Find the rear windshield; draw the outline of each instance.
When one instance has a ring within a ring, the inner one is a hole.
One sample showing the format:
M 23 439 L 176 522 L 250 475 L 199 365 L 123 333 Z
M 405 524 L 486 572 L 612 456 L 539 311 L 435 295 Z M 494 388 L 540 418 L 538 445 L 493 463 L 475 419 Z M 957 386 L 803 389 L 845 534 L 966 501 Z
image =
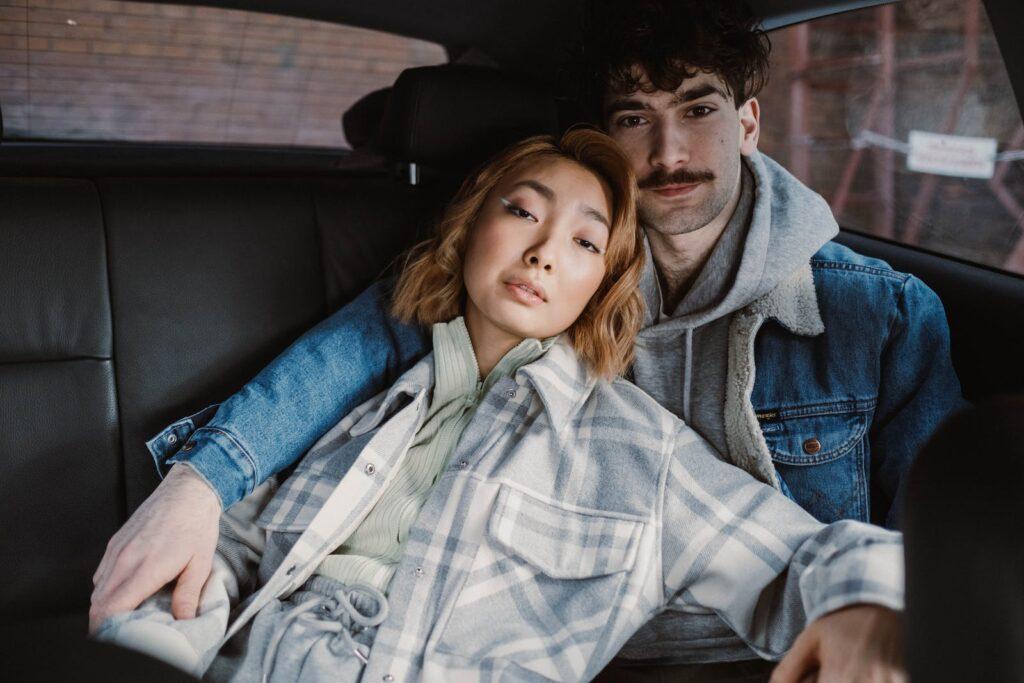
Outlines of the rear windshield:
M 87 140 L 251 144 L 279 146 L 348 147 L 339 118 L 360 97 L 391 84 L 403 69 L 446 62 L 446 53 L 440 45 L 388 34 L 323 22 L 244 11 L 173 5 L 97 0 L 0 0 L 0 109 L 5 139 Z

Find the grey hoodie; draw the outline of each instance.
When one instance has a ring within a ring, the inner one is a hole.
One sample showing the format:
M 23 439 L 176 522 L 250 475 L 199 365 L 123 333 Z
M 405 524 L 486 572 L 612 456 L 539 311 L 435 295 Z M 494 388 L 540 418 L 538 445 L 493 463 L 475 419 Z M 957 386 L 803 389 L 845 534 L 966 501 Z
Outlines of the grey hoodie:
M 649 252 L 641 287 L 648 308 L 644 328 L 637 337 L 632 378 L 635 383 L 704 436 L 727 461 L 743 467 L 751 458 L 730 452 L 725 420 L 725 393 L 729 374 L 728 351 L 730 326 L 735 313 L 771 292 L 801 267 L 806 267 L 811 256 L 839 232 L 826 202 L 767 156 L 756 154 L 744 158 L 740 200 L 730 221 L 687 295 L 669 315 L 662 308 L 662 295 L 657 273 Z M 716 615 L 666 612 L 645 625 L 625 646 L 620 655 L 632 659 L 654 659 L 664 662 L 704 662 L 752 659 L 757 657 Z

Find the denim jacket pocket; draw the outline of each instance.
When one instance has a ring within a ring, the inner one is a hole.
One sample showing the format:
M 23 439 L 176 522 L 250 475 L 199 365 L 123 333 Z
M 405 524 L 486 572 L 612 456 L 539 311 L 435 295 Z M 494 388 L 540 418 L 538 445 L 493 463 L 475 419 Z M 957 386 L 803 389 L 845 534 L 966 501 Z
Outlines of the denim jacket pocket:
M 510 657 L 533 676 L 581 678 L 586 661 L 579 661 L 569 653 L 591 649 L 599 641 L 626 586 L 629 573 L 635 565 L 644 522 L 597 511 L 585 511 L 552 503 L 505 484 L 500 489 L 479 547 L 439 631 L 436 652 L 493 661 L 498 669 Z M 549 641 L 552 620 L 562 624 L 593 624 L 583 633 L 574 634 L 571 647 L 523 652 L 522 643 Z
M 836 412 L 827 406 L 818 411 L 800 410 L 780 411 L 775 419 L 762 423 L 762 430 L 777 471 L 795 501 L 820 521 L 828 523 L 842 519 L 868 520 L 868 503 L 866 438 L 868 419 L 867 412 L 849 411 Z

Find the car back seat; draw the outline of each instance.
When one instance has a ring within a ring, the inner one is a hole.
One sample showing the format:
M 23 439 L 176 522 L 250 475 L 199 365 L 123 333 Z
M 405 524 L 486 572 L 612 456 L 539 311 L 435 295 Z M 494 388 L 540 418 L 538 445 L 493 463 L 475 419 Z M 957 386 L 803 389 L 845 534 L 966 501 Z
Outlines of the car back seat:
M 304 331 L 358 293 L 402 251 L 426 232 L 453 185 L 443 181 L 492 149 L 526 133 L 554 131 L 558 124 L 554 102 L 546 94 L 479 67 L 443 66 L 409 70 L 397 82 L 382 133 L 388 155 L 397 162 L 446 172 L 419 186 L 388 175 L 325 177 L 260 177 L 174 176 L 61 178 L 56 165 L 50 177 L 0 178 L 0 520 L 0 564 L 8 574 L 0 585 L 0 609 L 5 615 L 40 616 L 85 612 L 93 575 L 107 540 L 159 482 L 143 442 L 171 420 L 230 395 Z M 423 106 L 448 101 L 449 107 Z

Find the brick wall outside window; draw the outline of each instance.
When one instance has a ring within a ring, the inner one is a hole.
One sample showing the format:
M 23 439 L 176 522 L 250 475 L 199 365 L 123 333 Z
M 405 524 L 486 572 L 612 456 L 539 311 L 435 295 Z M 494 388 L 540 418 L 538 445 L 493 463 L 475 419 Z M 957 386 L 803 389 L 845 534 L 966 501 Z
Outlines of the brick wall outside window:
M 32 138 L 238 143 L 334 147 L 345 146 L 339 116 L 365 93 L 390 85 L 404 68 L 446 62 L 443 47 L 423 41 L 323 22 L 234 10 L 101 0 L 0 0 L 0 105 L 6 138 Z

